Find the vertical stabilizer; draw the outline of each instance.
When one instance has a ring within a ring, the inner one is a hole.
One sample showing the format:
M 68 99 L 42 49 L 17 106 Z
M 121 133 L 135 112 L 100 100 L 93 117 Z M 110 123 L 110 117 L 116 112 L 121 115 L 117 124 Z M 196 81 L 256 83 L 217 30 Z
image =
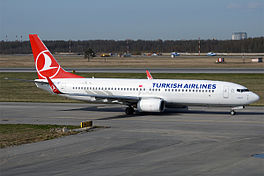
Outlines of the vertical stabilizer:
M 48 77 L 52 79 L 61 78 L 83 78 L 83 77 L 67 72 L 62 68 L 61 67 L 53 56 L 47 48 L 40 39 L 37 34 L 29 34 L 29 37 L 33 54 L 36 70 L 38 74 L 39 79 L 46 79 L 46 77 Z

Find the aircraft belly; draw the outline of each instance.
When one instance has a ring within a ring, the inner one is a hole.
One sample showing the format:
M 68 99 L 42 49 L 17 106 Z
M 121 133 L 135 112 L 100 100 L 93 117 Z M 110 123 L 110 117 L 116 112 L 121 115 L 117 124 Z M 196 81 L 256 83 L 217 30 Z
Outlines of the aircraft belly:
M 169 103 L 177 104 L 188 105 L 226 105 L 230 103 L 227 101 L 221 101 L 218 96 L 214 96 L 210 95 L 206 96 L 197 96 L 193 95 L 187 96 L 179 95 L 181 96 L 172 96 L 164 97 L 164 100 Z M 232 102 L 231 104 L 236 104 L 236 102 Z
M 87 96 L 76 96 L 65 94 L 61 94 L 61 96 L 68 97 L 66 98 L 77 100 L 86 101 L 90 102 L 94 102 L 97 100 L 93 97 Z

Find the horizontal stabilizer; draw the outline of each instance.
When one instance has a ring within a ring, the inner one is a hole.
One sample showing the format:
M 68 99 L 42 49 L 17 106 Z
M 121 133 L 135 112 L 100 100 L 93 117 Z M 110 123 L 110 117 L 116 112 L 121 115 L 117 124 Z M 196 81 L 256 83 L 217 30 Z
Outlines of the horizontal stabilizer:
M 51 80 L 49 77 L 46 77 L 50 86 L 50 87 L 54 93 L 58 94 L 62 94 Z

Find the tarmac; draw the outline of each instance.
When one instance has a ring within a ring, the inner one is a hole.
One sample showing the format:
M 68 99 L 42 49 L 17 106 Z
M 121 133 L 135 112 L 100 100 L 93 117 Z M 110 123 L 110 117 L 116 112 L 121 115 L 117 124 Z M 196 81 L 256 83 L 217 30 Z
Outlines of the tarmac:
M 81 121 L 93 120 L 94 125 L 110 127 L 47 141 L 0 149 L 0 175 L 91 175 L 95 176 L 128 175 L 155 175 L 159 176 L 180 175 L 240 175 L 247 176 L 264 174 L 264 159 L 260 157 L 253 157 L 254 154 L 264 154 L 264 107 L 258 107 L 250 106 L 238 111 L 236 116 L 230 116 L 228 108 L 189 107 L 189 111 L 172 109 L 162 113 L 148 113 L 129 116 L 124 115 L 124 107 L 118 105 L 51 103 L 11 103 L 1 102 L 0 107 L 0 124 L 15 123 L 43 124 L 79 125 Z

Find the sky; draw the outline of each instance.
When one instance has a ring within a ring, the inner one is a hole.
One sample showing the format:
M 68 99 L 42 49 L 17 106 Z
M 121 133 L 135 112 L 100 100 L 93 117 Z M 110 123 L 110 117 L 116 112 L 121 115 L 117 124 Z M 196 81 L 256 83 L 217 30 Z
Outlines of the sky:
M 248 37 L 257 37 L 264 36 L 264 0 L 0 0 L 0 40 L 6 40 L 6 34 L 8 40 L 16 40 L 16 35 L 20 39 L 21 35 L 23 40 L 28 40 L 28 33 L 37 33 L 44 40 L 90 40 L 99 39 L 124 40 L 129 39 L 136 40 L 140 39 L 147 40 L 155 40 L 159 39 L 166 40 L 188 40 L 201 38 L 202 39 L 217 39 L 221 40 L 230 39 L 233 32 L 247 32 Z

